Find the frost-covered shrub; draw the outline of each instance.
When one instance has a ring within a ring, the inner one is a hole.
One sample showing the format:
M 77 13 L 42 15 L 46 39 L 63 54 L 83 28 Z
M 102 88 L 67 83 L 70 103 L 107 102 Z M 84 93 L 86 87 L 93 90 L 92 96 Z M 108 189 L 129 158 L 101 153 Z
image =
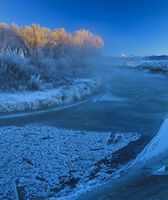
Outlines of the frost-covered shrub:
M 84 64 L 86 66 L 87 61 L 86 63 L 84 60 L 77 60 L 75 57 L 67 55 L 67 56 L 56 59 L 48 57 L 39 57 L 33 64 L 36 68 L 35 70 L 34 68 L 34 72 L 40 74 L 41 80 L 42 78 L 45 82 L 49 82 L 56 83 L 61 81 L 59 80 L 70 79 L 77 77 L 80 78 L 78 77 L 82 74 L 81 72 L 85 70 Z M 32 64 L 32 61 L 30 58 L 29 63 L 30 64 Z
M 43 81 L 41 80 L 40 75 L 39 75 L 33 74 L 35 75 L 31 75 L 31 77 L 28 83 L 28 84 L 27 88 L 32 91 L 41 90 L 42 89 L 42 85 Z
M 55 88 L 65 85 L 69 85 L 73 79 L 84 78 L 88 76 L 86 72 L 87 72 L 86 68 L 87 60 L 81 59 L 74 55 L 74 56 L 70 54 L 64 57 L 56 59 L 48 57 L 44 58 L 44 57 L 37 56 L 36 59 L 32 58 L 25 58 L 15 54 L 10 54 L 9 53 L 0 55 L 0 91 L 11 91 L 34 90 L 41 90 L 51 88 L 51 84 Z
M 0 56 L 0 81 L 1 89 L 5 90 L 8 89 L 14 89 L 18 90 L 20 86 L 20 85 L 24 84 L 28 81 L 29 77 L 29 68 L 27 62 L 27 60 L 17 55 L 9 54 L 9 53 Z

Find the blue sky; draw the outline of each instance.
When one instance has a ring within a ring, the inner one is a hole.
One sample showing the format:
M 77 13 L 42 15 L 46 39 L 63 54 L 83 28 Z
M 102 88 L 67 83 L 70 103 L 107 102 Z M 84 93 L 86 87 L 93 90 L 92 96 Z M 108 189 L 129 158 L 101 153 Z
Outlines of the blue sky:
M 19 25 L 28 25 L 35 23 L 52 28 L 64 27 L 68 31 L 73 31 L 81 28 L 88 29 L 96 34 L 101 35 L 105 43 L 105 51 L 109 54 L 117 54 L 124 53 L 138 55 L 163 54 L 168 54 L 168 0 L 0 0 L 0 21 L 8 23 L 12 23 L 14 22 Z

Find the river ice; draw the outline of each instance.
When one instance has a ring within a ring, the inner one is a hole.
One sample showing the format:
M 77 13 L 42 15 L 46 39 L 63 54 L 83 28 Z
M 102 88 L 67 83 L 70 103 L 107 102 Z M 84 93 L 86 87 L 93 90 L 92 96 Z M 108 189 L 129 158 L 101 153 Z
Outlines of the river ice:
M 88 188 L 101 184 L 101 182 L 107 180 L 116 169 L 112 169 L 100 160 L 110 157 L 115 152 L 128 145 L 130 141 L 135 141 L 139 139 L 140 135 L 135 133 L 117 133 L 112 135 L 110 132 L 90 132 L 59 129 L 47 126 L 33 124 L 28 126 L 20 127 L 13 126 L 0 128 L 0 199 L 50 199 L 62 197 L 66 197 L 66 199 L 72 195 Z

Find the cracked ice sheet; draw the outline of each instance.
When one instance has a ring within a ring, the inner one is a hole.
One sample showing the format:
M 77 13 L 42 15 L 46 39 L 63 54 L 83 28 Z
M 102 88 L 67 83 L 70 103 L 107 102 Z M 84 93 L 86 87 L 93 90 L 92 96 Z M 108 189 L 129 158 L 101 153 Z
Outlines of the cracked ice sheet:
M 108 169 L 107 165 L 102 171 L 98 171 L 92 178 L 92 172 L 95 171 L 96 167 L 95 163 L 104 158 L 113 155 L 111 154 L 127 145 L 131 141 L 135 141 L 140 138 L 139 134 L 134 133 L 116 134 L 116 140 L 115 137 L 112 138 L 110 132 L 88 132 L 78 131 L 59 129 L 51 127 L 33 124 L 23 127 L 17 127 L 13 126 L 1 128 L 0 131 L 0 199 L 17 199 L 18 197 L 24 199 L 44 199 L 64 197 L 75 194 L 78 190 L 84 190 L 89 184 L 94 186 L 104 179 L 108 178 L 112 175 L 108 173 Z M 113 138 L 116 142 L 111 142 Z

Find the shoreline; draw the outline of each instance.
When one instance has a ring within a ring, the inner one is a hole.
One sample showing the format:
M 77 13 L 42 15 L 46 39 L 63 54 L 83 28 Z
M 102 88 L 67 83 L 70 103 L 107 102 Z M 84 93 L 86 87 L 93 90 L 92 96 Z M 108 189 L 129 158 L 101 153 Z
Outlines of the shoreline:
M 0 107 L 0 114 L 4 114 L 17 112 L 38 111 L 43 111 L 43 110 L 57 107 L 59 110 L 59 107 L 64 106 L 69 106 L 70 104 L 74 104 L 78 101 L 82 99 L 87 97 L 93 93 L 98 89 L 98 84 L 95 80 L 89 79 L 82 79 L 78 80 L 75 80 L 73 85 L 61 87 L 55 89 L 43 91 L 29 92 L 8 93 L 0 93 L 0 100 L 1 98 Z
M 88 192 L 83 193 L 77 200 L 93 200 L 91 199 L 98 200 L 100 197 L 102 200 L 111 199 L 115 199 L 119 200 L 126 199 L 136 199 L 138 200 L 145 199 L 147 200 L 153 198 L 150 191 L 157 190 L 158 194 L 157 198 L 160 198 L 164 200 L 168 199 L 164 199 L 166 191 L 165 188 L 167 187 L 166 184 L 168 185 L 168 175 L 161 176 L 152 174 L 154 171 L 168 163 L 167 154 L 168 149 L 168 145 L 166 145 L 166 132 L 168 123 L 168 119 L 166 118 L 161 125 L 159 131 L 143 149 L 132 162 L 124 172 L 122 176 L 118 177 L 117 179 L 113 179 L 108 183 L 100 187 L 95 188 L 95 189 Z M 155 187 L 156 183 L 159 184 L 159 187 Z M 162 190 L 163 194 L 159 191 Z M 146 197 L 149 196 L 149 198 Z M 163 179 L 163 184 L 162 182 Z M 165 186 L 164 184 L 165 181 Z

